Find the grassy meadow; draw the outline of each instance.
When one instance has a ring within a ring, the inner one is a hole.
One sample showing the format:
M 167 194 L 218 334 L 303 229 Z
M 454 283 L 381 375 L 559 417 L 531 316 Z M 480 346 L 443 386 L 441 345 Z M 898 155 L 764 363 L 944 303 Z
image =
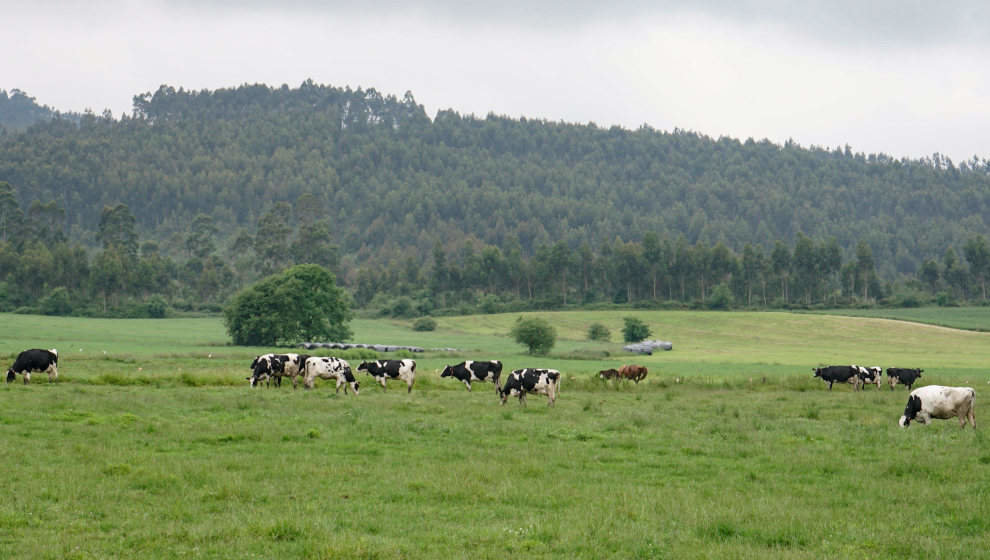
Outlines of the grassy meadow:
M 861 309 L 833 310 L 826 313 L 851 316 L 881 318 L 918 322 L 955 328 L 982 331 L 990 331 L 990 305 L 981 307 L 930 307 L 883 309 L 877 308 Z
M 990 439 L 951 420 L 903 430 L 895 425 L 906 400 L 906 389 L 855 392 L 843 385 L 830 392 L 811 376 L 811 367 L 829 362 L 925 368 L 922 384 L 970 385 L 977 389 L 977 423 L 984 425 L 980 395 L 990 392 L 990 334 L 879 319 L 804 314 L 609 311 L 540 313 L 558 327 L 559 342 L 549 356 L 529 357 L 505 335 L 518 314 L 439 318 L 436 332 L 413 332 L 406 321 L 356 319 L 354 341 L 458 348 L 416 355 L 419 374 L 411 395 L 394 385 L 384 392 L 362 375 L 360 396 L 335 395 L 327 382 L 312 390 L 247 388 L 248 363 L 261 349 L 228 346 L 220 319 L 108 320 L 0 315 L 0 353 L 6 368 L 20 349 L 57 347 L 60 352 L 60 382 L 49 386 L 44 375 L 0 389 L 0 450 L 7 468 L 0 503 L 0 558 L 506 558 L 857 558 L 988 557 Z M 499 407 L 491 385 L 464 386 L 437 376 L 440 366 L 467 358 L 504 360 L 507 370 L 530 365 L 557 367 L 565 377 L 555 409 L 534 394 L 524 409 L 514 401 Z M 647 356 L 622 355 L 621 344 L 583 341 L 589 324 L 601 321 L 619 340 L 623 316 L 639 316 L 675 350 Z M 635 362 L 649 366 L 650 374 L 640 385 L 599 382 L 594 375 L 599 369 Z

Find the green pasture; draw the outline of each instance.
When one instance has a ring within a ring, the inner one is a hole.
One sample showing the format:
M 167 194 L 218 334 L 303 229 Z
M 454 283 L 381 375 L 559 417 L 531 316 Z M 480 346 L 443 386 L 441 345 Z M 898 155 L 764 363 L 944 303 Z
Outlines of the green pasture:
M 528 357 L 505 334 L 518 314 L 439 318 L 436 332 L 414 332 L 406 321 L 357 320 L 354 341 L 458 348 L 416 355 L 420 373 L 411 395 L 395 386 L 384 392 L 362 375 L 360 396 L 335 395 L 327 382 L 313 390 L 249 389 L 244 381 L 252 355 L 270 349 L 229 347 L 219 319 L 103 320 L 0 315 L 0 356 L 9 363 L 21 348 L 56 347 L 60 350 L 60 382 L 48 385 L 44 377 L 0 387 L 0 454 L 7 469 L 0 485 L 0 558 L 865 558 L 990 557 L 989 441 L 983 434 L 982 396 L 990 391 L 990 334 L 876 319 L 778 313 L 646 312 L 540 312 L 558 328 L 560 341 L 548 357 Z M 906 402 L 905 388 L 853 392 L 847 385 L 829 392 L 811 377 L 810 367 L 830 362 L 924 367 L 923 383 L 967 384 L 977 388 L 977 430 L 960 430 L 955 420 L 902 429 L 895 424 Z M 472 391 L 437 376 L 440 366 L 467 358 L 502 358 L 508 369 L 530 365 L 554 366 L 566 376 L 555 408 L 539 395 L 500 407 L 489 384 Z M 604 323 L 618 340 L 624 315 L 644 319 L 658 338 L 673 341 L 675 350 L 647 356 L 623 355 L 620 342 L 592 343 L 582 340 L 591 321 Z M 598 382 L 595 371 L 631 362 L 646 364 L 651 374 L 640 385 Z
M 931 307 L 880 309 L 876 308 L 864 309 L 849 309 L 824 311 L 819 313 L 846 315 L 850 316 L 880 318 L 918 322 L 955 328 L 982 331 L 990 331 L 990 306 L 982 307 Z

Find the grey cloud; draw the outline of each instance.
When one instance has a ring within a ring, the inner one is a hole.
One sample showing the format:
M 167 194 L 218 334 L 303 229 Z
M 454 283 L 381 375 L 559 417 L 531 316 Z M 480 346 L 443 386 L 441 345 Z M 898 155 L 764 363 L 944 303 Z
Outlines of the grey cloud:
M 302 13 L 325 17 L 372 18 L 399 18 L 413 16 L 467 26 L 485 25 L 542 28 L 552 31 L 593 24 L 631 24 L 647 21 L 661 21 L 684 16 L 701 18 L 744 26 L 773 25 L 794 35 L 825 43 L 846 43 L 854 45 L 890 44 L 900 46 L 925 46 L 967 43 L 990 43 L 990 33 L 985 23 L 990 15 L 990 4 L 977 0 L 934 2 L 914 0 L 821 0 L 808 2 L 789 0 L 711 0 L 696 2 L 684 0 L 621 0 L 610 2 L 599 0 L 562 0 L 540 1 L 514 0 L 491 1 L 473 0 L 424 0 L 417 2 L 369 2 L 358 0 L 285 0 L 275 3 L 264 0 L 161 0 L 163 6 L 196 11 L 218 11 L 229 15 L 240 12 L 259 13 Z

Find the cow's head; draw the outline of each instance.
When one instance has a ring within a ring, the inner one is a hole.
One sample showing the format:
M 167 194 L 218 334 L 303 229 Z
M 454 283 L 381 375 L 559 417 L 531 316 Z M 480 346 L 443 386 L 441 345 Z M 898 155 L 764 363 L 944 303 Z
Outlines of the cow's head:
M 814 373 L 813 377 L 821 377 L 822 368 L 812 368 L 812 370 Z
M 361 362 L 357 369 L 358 371 L 362 371 L 369 372 L 369 362 Z
M 13 369 L 8 369 L 7 371 L 6 378 L 6 382 L 9 383 L 15 381 L 16 377 L 15 373 L 14 373 Z
M 452 366 L 447 365 L 443 370 L 440 375 L 442 379 L 443 378 L 451 376 L 453 374 L 453 370 Z
M 903 414 L 899 421 L 899 425 L 904 428 L 909 427 L 910 422 L 916 418 L 917 414 L 921 411 L 922 405 L 920 396 L 910 395 Z

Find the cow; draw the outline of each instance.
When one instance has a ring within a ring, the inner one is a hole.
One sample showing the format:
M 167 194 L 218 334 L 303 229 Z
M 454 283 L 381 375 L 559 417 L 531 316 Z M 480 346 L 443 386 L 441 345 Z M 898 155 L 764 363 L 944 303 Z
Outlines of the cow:
M 856 379 L 850 378 L 848 382 L 855 385 L 856 389 L 865 388 L 865 384 L 873 384 L 879 389 L 881 384 L 883 371 L 882 368 L 876 366 L 868 367 L 854 365 L 853 367 L 857 369 Z
M 441 378 L 452 377 L 464 383 L 468 391 L 471 391 L 471 381 L 490 381 L 494 384 L 497 395 L 500 388 L 500 377 L 502 369 L 502 364 L 499 360 L 485 361 L 472 361 L 468 360 L 452 366 L 447 365 L 440 374 Z
M 888 378 L 890 388 L 892 391 L 898 382 L 907 386 L 908 390 L 910 391 L 915 381 L 921 377 L 921 373 L 925 370 L 916 368 L 912 369 L 908 368 L 888 368 L 886 371 Z
M 304 365 L 304 387 L 308 389 L 312 388 L 316 377 L 323 379 L 334 379 L 336 383 L 336 390 L 338 394 L 342 386 L 347 395 L 349 385 L 353 391 L 354 395 L 358 395 L 359 384 L 354 375 L 348 362 L 342 359 L 334 357 L 308 357 Z
M 274 378 L 276 388 L 281 386 L 281 375 L 276 376 L 275 371 L 280 369 L 281 365 L 275 357 L 275 354 L 270 353 L 255 357 L 251 364 L 252 375 L 246 378 L 252 387 L 259 386 L 262 381 L 266 381 L 266 386 L 271 386 L 271 382 Z
M 411 393 L 415 378 L 415 374 L 416 362 L 411 359 L 404 359 L 400 360 L 379 360 L 371 362 L 363 362 L 358 366 L 358 371 L 364 371 L 373 377 L 385 389 L 387 379 L 401 379 L 407 383 L 407 393 Z
M 505 404 L 510 396 L 517 395 L 521 405 L 525 405 L 525 398 L 527 393 L 544 394 L 548 396 L 548 406 L 555 407 L 558 385 L 561 376 L 559 371 L 552 369 L 523 368 L 512 371 L 499 393 L 501 404 Z
M 899 421 L 899 425 L 905 428 L 909 427 L 911 421 L 916 419 L 923 424 L 928 424 L 932 418 L 947 419 L 954 417 L 959 418 L 961 428 L 965 428 L 967 419 L 975 430 L 974 402 L 975 392 L 973 388 L 967 387 L 953 387 L 930 385 L 911 391 L 904 412 Z
M 623 365 L 618 372 L 620 379 L 630 379 L 637 383 L 646 377 L 648 371 L 645 366 L 637 365 Z
M 607 380 L 619 377 L 619 371 L 613 368 L 608 369 L 599 371 L 598 375 L 600 379 Z
M 281 377 L 288 376 L 292 380 L 294 390 L 297 386 L 297 377 L 302 377 L 305 361 L 310 356 L 291 353 L 289 354 L 267 354 L 256 358 L 254 363 L 254 371 L 252 376 L 248 378 L 252 387 L 256 386 L 260 382 L 272 378 L 276 378 L 276 386 L 281 386 Z
M 57 361 L 58 363 L 58 353 L 56 349 L 30 349 L 22 352 L 18 355 L 13 364 L 7 371 L 6 378 L 6 384 L 15 381 L 17 374 L 23 374 L 23 384 L 28 384 L 30 380 L 31 372 L 35 371 L 47 373 L 50 383 L 55 381 L 58 376 Z
M 849 382 L 854 384 L 857 390 L 860 382 L 859 375 L 859 370 L 857 366 L 828 366 L 820 368 L 812 368 L 815 377 L 819 377 L 828 385 L 830 392 L 834 382 Z

